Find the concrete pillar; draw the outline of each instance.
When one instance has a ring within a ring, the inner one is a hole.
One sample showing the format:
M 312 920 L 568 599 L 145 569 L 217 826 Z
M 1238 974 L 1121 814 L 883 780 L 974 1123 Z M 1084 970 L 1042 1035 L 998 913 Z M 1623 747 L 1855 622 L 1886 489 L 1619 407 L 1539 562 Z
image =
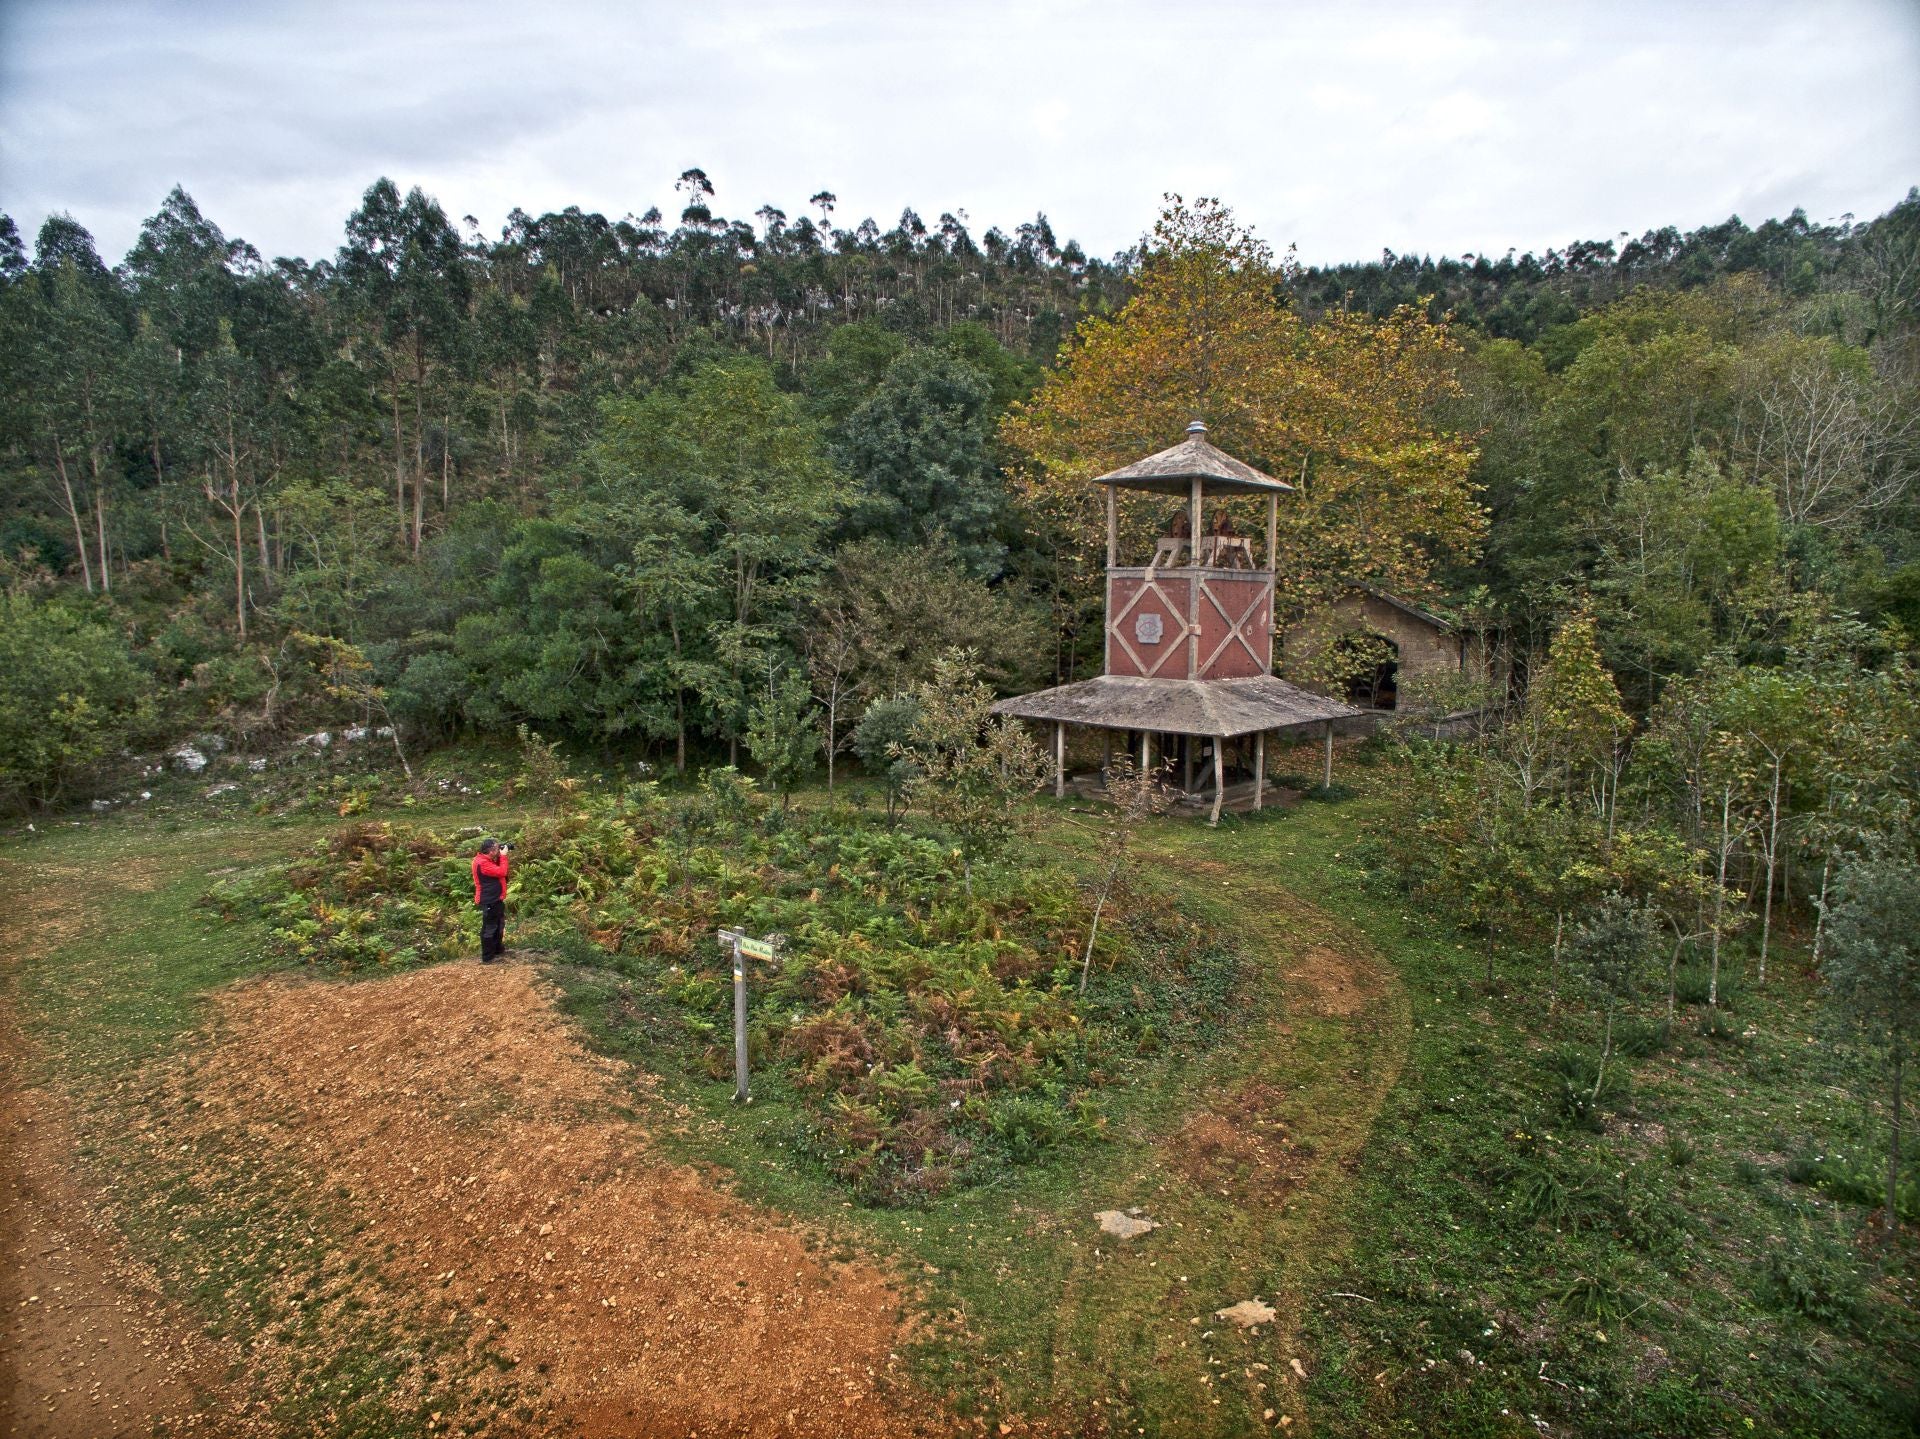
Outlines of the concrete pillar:
M 1065 776 L 1064 766 L 1066 726 L 1064 722 L 1056 722 L 1054 728 L 1054 792 L 1056 798 L 1064 798 Z
M 1323 787 L 1331 787 L 1333 770 L 1334 736 L 1334 722 L 1328 719 L 1324 724 L 1324 764 Z
M 1256 733 L 1255 740 L 1254 789 L 1254 803 L 1253 807 L 1256 812 L 1263 809 L 1265 780 L 1265 760 L 1264 749 L 1265 731 Z

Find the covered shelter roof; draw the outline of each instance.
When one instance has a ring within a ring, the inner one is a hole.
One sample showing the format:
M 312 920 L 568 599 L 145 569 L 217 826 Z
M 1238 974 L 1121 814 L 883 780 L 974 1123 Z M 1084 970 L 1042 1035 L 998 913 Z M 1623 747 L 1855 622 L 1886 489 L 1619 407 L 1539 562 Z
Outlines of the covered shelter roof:
M 1107 675 L 997 701 L 991 708 L 997 714 L 1090 727 L 1227 738 L 1350 717 L 1363 713 L 1353 706 L 1308 692 L 1270 675 L 1221 680 L 1156 679 Z
M 1093 483 L 1115 487 L 1185 495 L 1197 479 L 1209 493 L 1276 494 L 1292 491 L 1294 486 L 1265 474 L 1218 449 L 1208 441 L 1206 425 L 1197 420 L 1187 427 L 1187 438 L 1179 444 L 1096 478 Z

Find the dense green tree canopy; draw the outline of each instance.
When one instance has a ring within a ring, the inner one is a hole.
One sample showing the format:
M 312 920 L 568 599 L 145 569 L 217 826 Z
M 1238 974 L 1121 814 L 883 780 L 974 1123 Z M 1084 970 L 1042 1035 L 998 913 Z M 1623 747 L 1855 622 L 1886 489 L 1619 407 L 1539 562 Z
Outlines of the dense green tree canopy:
M 1920 623 L 1914 475 L 1920 464 L 1920 324 L 1907 279 L 1920 238 L 1920 196 L 1867 223 L 1817 226 L 1800 216 L 1505 259 L 1409 260 L 1306 272 L 1278 258 L 1216 202 L 1174 208 L 1134 252 L 1093 261 L 1044 220 L 976 236 L 956 215 L 842 222 L 824 190 L 805 216 L 763 205 L 749 222 L 728 217 L 722 176 L 688 168 L 680 218 L 515 212 L 497 238 L 458 227 L 430 195 L 383 178 L 367 188 L 329 258 L 266 260 L 175 188 L 114 267 L 75 218 L 52 216 L 29 247 L 1 222 L 0 527 L 7 563 L 46 567 L 61 587 L 102 600 L 165 685 L 162 723 L 301 724 L 277 655 L 289 632 L 327 633 L 364 647 L 402 722 L 436 735 L 521 722 L 603 744 L 734 745 L 768 661 L 853 704 L 831 724 L 839 744 L 871 700 L 924 678 L 927 652 L 954 643 L 976 649 L 1002 684 L 1081 673 L 1098 655 L 1082 472 L 1164 446 L 1200 405 L 1226 448 L 1306 482 L 1281 515 L 1289 604 L 1309 607 L 1326 584 L 1358 576 L 1466 612 L 1522 661 L 1585 604 L 1599 651 L 1635 721 L 1712 656 L 1771 663 L 1805 607 Z

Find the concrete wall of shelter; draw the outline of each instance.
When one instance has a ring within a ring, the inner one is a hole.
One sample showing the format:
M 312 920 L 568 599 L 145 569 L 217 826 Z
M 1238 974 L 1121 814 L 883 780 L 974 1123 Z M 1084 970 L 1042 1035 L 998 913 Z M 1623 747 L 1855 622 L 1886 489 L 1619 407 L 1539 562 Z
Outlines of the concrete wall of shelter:
M 1285 631 L 1280 672 L 1287 674 L 1287 664 L 1317 653 L 1344 634 L 1373 632 L 1396 644 L 1401 684 L 1426 678 L 1458 675 L 1462 668 L 1462 640 L 1458 635 L 1363 590 L 1350 590 Z

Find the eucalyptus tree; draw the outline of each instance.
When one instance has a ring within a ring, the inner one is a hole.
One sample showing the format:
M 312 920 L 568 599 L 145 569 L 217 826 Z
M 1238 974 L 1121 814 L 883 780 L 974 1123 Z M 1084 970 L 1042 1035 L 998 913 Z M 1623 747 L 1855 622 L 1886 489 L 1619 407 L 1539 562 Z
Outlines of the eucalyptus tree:
M 248 551 L 257 543 L 261 570 L 267 567 L 263 501 L 273 463 L 276 398 L 255 365 L 237 349 L 229 321 L 221 320 L 214 346 L 199 364 L 191 397 L 200 492 L 205 505 L 217 520 L 217 526 L 186 520 L 187 533 L 231 572 L 233 609 L 238 639 L 244 644 L 248 636 L 248 612 L 256 604 L 248 582 Z
M 1017 720 L 992 714 L 993 690 L 979 680 L 975 658 L 965 650 L 949 650 L 935 661 L 930 677 L 913 692 L 919 706 L 907 741 L 893 755 L 911 769 L 908 793 L 933 821 L 950 831 L 957 841 L 968 894 L 975 865 L 998 855 L 1030 821 L 1029 799 L 1044 783 L 1049 759 Z
M 1831 956 L 1826 967 L 1828 993 L 1839 1014 L 1863 1044 L 1884 1066 L 1890 1119 L 1883 1225 L 1890 1235 L 1896 1227 L 1904 1122 L 1905 1071 L 1916 1041 L 1920 1041 L 1920 903 L 1920 869 L 1910 857 L 1890 853 L 1856 861 L 1842 872 L 1832 924 Z
M 8 215 L 0 212 L 0 284 L 11 284 L 26 273 L 28 261 L 24 244 L 20 236 L 16 222 Z
M 339 253 L 338 270 L 377 350 L 387 365 L 396 508 L 400 529 L 415 554 L 423 539 L 427 489 L 427 420 L 430 382 L 441 378 L 462 331 L 472 286 L 461 241 L 439 204 L 415 186 L 403 199 L 392 181 L 382 177 L 364 193 L 361 205 L 347 220 L 347 244 Z M 410 402 L 411 433 L 404 413 Z M 412 487 L 411 514 L 408 497 L 409 479 Z
M 218 326 L 221 319 L 232 319 L 238 306 L 241 275 L 259 271 L 261 257 L 243 241 L 231 240 L 205 215 L 181 186 L 174 186 L 155 215 L 148 218 L 119 269 L 133 304 L 151 318 L 160 336 L 174 347 L 181 363 L 211 351 L 219 343 Z
M 121 294 L 93 248 L 91 236 L 66 216 L 48 218 L 40 232 L 32 277 L 23 293 L 29 384 L 27 406 L 34 450 L 44 466 L 59 510 L 70 523 L 86 591 L 112 590 L 109 511 L 118 485 L 114 456 L 127 427 L 131 405 L 126 373 L 127 319 Z
M 810 682 L 805 674 L 793 668 L 782 670 L 769 658 L 765 685 L 750 710 L 745 736 L 746 748 L 764 773 L 769 788 L 781 797 L 782 810 L 789 808 L 794 787 L 807 775 L 822 747 L 822 737 L 814 711 Z

